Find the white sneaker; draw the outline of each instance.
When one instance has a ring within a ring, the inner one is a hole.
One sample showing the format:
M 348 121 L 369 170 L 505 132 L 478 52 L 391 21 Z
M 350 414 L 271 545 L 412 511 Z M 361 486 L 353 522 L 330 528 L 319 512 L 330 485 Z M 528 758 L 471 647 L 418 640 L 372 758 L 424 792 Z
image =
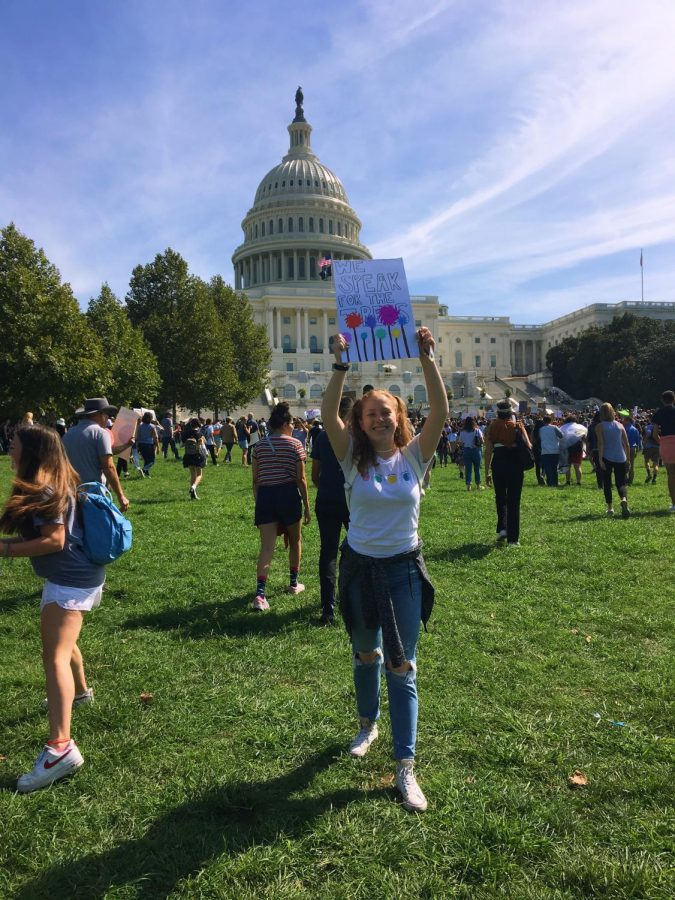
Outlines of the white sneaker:
M 615 512 L 613 508 L 609 508 L 606 513 L 607 517 L 613 517 L 615 514 Z
M 304 584 L 298 582 L 294 585 L 289 585 L 287 591 L 292 594 L 298 594 L 304 592 L 305 588 Z
M 674 504 L 670 506 L 669 511 L 671 513 L 675 513 L 675 504 Z
M 74 697 L 72 705 L 73 708 L 86 704 L 90 704 L 94 702 L 94 692 L 92 688 L 88 688 L 85 692 Z M 42 705 L 44 710 L 48 710 L 49 706 L 48 700 L 46 697 Z
M 84 760 L 74 741 L 70 740 L 69 744 L 61 745 L 59 749 L 46 745 L 37 759 L 31 772 L 21 775 L 17 781 L 17 791 L 21 793 L 28 793 L 45 787 L 60 779 L 69 775 L 83 765 Z
M 366 719 L 361 719 L 361 728 L 349 747 L 350 754 L 355 757 L 363 757 L 368 751 L 371 745 L 378 737 L 378 730 L 377 723 Z
M 414 765 L 414 759 L 404 759 L 397 762 L 396 773 L 396 785 L 402 797 L 402 804 L 408 811 L 422 812 L 427 809 L 428 803 L 416 780 L 413 769 Z
M 498 532 L 496 540 L 499 542 L 505 541 L 507 537 L 507 532 L 506 530 L 502 530 Z

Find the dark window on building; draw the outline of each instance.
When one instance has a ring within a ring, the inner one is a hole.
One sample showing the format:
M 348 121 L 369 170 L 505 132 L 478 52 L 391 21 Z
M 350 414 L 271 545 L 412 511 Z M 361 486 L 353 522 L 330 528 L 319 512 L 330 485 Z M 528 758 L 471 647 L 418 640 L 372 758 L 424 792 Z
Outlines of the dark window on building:
M 283 233 L 283 220 L 280 218 L 279 217 L 278 224 L 278 233 Z
M 319 232 L 322 233 L 324 232 L 324 222 L 323 218 L 320 218 L 319 221 Z
M 309 217 L 308 224 L 309 233 L 310 232 L 314 232 L 314 221 L 313 217 Z
M 304 219 L 303 217 L 299 217 L 298 222 L 298 231 L 300 232 L 304 232 Z
M 288 233 L 293 232 L 293 220 L 290 216 L 288 219 Z

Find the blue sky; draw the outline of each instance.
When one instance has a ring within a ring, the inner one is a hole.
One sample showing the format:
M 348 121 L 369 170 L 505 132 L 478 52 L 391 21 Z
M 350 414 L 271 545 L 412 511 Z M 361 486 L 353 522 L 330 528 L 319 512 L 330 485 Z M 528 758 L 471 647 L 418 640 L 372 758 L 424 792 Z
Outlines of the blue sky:
M 243 238 L 240 225 L 263 175 L 285 155 L 297 84 L 302 84 L 315 152 L 343 181 L 351 203 L 363 222 L 362 239 L 378 257 L 404 256 L 411 291 L 437 294 L 455 315 L 507 315 L 521 323 L 546 321 L 593 301 L 640 300 L 640 247 L 644 247 L 645 299 L 675 300 L 675 4 L 670 0 L 651 0 L 638 6 L 625 0 L 374 0 L 333 3 L 238 0 L 3 0 L 0 9 L 3 126 L 0 136 L 0 223 L 15 222 L 54 262 L 84 305 L 105 280 L 123 298 L 133 266 L 172 246 L 198 275 L 232 278 L 231 253 Z

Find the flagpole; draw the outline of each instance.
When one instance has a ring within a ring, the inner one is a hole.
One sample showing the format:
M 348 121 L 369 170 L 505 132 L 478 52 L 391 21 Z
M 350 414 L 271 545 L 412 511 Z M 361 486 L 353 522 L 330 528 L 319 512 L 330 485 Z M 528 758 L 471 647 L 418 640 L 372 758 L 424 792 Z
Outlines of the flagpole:
M 641 248 L 640 264 L 641 272 L 641 302 L 644 303 L 644 275 L 643 256 L 643 252 Z

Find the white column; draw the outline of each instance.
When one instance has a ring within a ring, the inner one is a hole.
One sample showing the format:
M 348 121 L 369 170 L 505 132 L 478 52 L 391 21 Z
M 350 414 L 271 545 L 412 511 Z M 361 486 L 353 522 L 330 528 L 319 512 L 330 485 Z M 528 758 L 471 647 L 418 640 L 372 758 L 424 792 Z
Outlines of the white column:
M 275 347 L 277 350 L 281 349 L 283 344 L 281 332 L 281 318 L 279 306 L 275 308 L 276 318 L 276 343 Z
M 283 249 L 280 254 L 281 258 L 281 279 L 283 282 L 286 278 L 286 253 Z
M 302 348 L 301 321 L 301 309 L 296 309 L 296 352 L 299 352 Z
M 294 250 L 293 253 L 294 266 L 293 267 L 293 280 L 296 281 L 298 280 L 298 255 L 297 250 Z
M 307 281 L 311 280 L 310 279 L 310 254 L 308 249 L 305 253 L 305 276 Z
M 268 307 L 267 312 L 267 322 L 268 338 L 270 346 L 273 350 L 276 349 L 276 346 L 274 338 L 274 332 L 273 311 L 271 307 Z
M 326 356 L 328 353 L 329 336 L 328 329 L 328 312 L 324 309 L 322 314 L 323 322 L 323 352 Z

